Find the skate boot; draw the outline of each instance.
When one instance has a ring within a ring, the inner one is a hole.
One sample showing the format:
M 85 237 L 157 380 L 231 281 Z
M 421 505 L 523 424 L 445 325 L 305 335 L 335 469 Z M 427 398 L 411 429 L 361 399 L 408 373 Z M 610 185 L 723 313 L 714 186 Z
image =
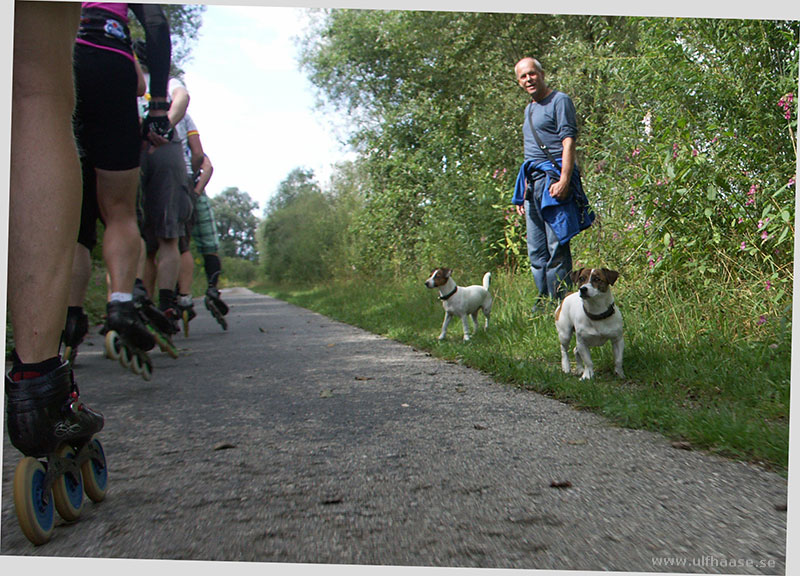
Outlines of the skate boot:
M 57 367 L 43 374 L 29 371 L 21 372 L 17 357 L 14 368 L 5 378 L 7 406 L 6 420 L 10 442 L 25 455 L 16 467 L 13 484 L 14 503 L 20 527 L 27 538 L 35 545 L 43 544 L 51 538 L 55 522 L 54 509 L 67 523 L 79 519 L 84 503 L 84 492 L 94 502 L 101 502 L 105 496 L 108 476 L 105 456 L 100 441 L 92 437 L 104 426 L 104 416 L 81 403 L 70 365 L 57 358 L 52 359 Z
M 88 333 L 88 316 L 81 307 L 76 307 L 70 306 L 68 309 L 65 329 L 62 335 L 62 343 L 65 347 L 64 352 L 64 360 L 73 365 L 77 354 L 78 347 Z
M 227 322 L 224 316 L 228 314 L 229 308 L 221 299 L 219 290 L 216 286 L 216 282 L 219 272 L 216 272 L 210 282 L 206 292 L 204 301 L 206 307 L 212 315 L 222 327 L 225 330 L 227 330 Z
M 149 298 L 145 289 L 137 285 L 134 289 L 133 294 L 133 300 L 139 307 L 142 312 L 147 327 L 161 351 L 168 354 L 171 358 L 177 358 L 179 354 L 177 348 L 172 341 L 172 337 L 175 332 L 175 325 L 155 305 Z
M 133 301 L 122 302 L 118 301 L 112 301 L 107 304 L 107 332 L 105 336 L 105 353 L 108 358 L 119 361 L 122 366 L 141 376 L 146 380 L 151 380 L 153 366 L 147 352 L 155 346 L 155 339 L 145 320 L 144 314 L 139 304 Z

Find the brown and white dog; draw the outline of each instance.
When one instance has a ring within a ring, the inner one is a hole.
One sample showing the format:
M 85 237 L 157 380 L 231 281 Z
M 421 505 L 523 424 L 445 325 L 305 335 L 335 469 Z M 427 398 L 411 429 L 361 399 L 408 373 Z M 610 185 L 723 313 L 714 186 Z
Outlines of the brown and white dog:
M 583 268 L 571 273 L 570 278 L 579 288 L 578 292 L 569 294 L 561 303 L 555 314 L 556 326 L 560 342 L 562 369 L 564 373 L 570 373 L 570 363 L 568 349 L 574 331 L 576 338 L 575 356 L 577 372 L 582 372 L 581 379 L 591 379 L 594 375 L 593 365 L 589 348 L 600 346 L 610 340 L 612 344 L 616 373 L 618 377 L 625 378 L 622 365 L 624 344 L 622 315 L 615 305 L 611 288 L 620 274 L 614 270 Z
M 434 270 L 431 275 L 425 282 L 425 286 L 430 289 L 438 288 L 440 296 L 445 312 L 445 316 L 439 340 L 444 340 L 448 326 L 453 316 L 461 317 L 465 341 L 470 340 L 468 315 L 472 317 L 475 330 L 477 330 L 478 322 L 478 311 L 482 309 L 485 319 L 484 330 L 488 329 L 489 321 L 493 299 L 489 291 L 491 277 L 491 273 L 487 272 L 483 277 L 483 286 L 473 285 L 465 287 L 458 287 L 452 277 L 452 270 L 440 267 Z

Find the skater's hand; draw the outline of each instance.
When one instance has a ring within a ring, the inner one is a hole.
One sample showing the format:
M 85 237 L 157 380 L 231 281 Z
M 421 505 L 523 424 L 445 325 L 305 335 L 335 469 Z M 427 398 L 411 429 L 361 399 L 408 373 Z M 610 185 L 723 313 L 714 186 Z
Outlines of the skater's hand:
M 157 147 L 166 144 L 170 142 L 174 133 L 174 128 L 165 114 L 158 116 L 148 115 L 144 120 L 142 125 L 143 137 L 152 145 Z

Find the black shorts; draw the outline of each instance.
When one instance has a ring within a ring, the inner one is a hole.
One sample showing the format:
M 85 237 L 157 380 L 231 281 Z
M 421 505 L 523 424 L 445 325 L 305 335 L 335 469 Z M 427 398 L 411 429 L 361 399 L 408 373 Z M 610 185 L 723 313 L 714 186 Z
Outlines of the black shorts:
M 139 166 L 142 142 L 137 104 L 137 74 L 133 62 L 121 54 L 81 44 L 74 44 L 74 69 L 76 92 L 76 105 L 73 123 L 79 154 L 89 160 L 96 168 L 111 171 L 129 170 Z

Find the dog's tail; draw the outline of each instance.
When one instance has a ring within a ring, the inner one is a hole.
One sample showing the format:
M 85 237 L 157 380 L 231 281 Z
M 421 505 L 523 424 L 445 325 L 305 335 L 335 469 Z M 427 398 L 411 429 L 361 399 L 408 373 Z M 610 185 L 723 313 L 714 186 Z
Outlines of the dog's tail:
M 491 274 L 492 273 L 488 272 L 483 276 L 483 288 L 488 291 L 490 287 L 491 278 Z

